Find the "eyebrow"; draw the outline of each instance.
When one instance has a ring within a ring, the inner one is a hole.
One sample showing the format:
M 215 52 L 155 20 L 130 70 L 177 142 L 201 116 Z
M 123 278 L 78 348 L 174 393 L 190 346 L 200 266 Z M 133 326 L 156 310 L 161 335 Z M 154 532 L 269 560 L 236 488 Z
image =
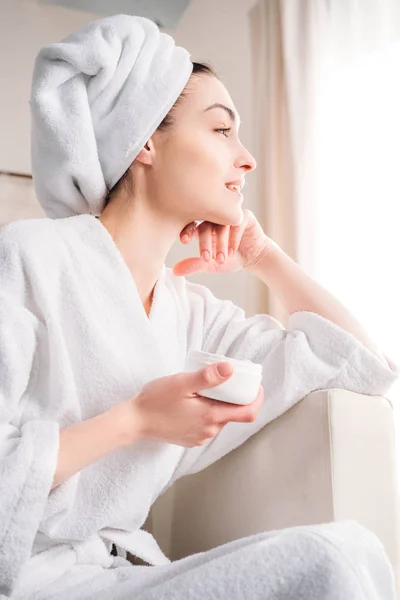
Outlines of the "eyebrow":
M 205 109 L 204 112 L 216 108 L 220 108 L 226 111 L 233 123 L 236 123 L 237 121 L 236 115 L 234 111 L 230 108 L 220 103 L 214 103 L 214 104 Z M 240 120 L 239 123 L 240 125 Z

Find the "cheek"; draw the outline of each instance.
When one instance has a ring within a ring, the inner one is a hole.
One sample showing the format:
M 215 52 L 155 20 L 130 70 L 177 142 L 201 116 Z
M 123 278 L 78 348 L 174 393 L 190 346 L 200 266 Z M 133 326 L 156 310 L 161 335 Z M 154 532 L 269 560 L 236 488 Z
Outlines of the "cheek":
M 162 189 L 165 194 L 165 183 L 168 182 L 168 203 L 180 211 L 184 210 L 182 203 L 182 198 L 186 199 L 184 205 L 190 213 L 194 209 L 213 209 L 224 197 L 225 190 L 224 186 L 227 175 L 231 169 L 227 149 L 215 133 L 215 139 L 211 133 L 193 135 L 189 140 L 187 137 L 174 140 L 165 150 L 162 167 L 163 179 Z
M 193 189 L 194 184 L 199 189 L 208 189 L 210 191 L 212 185 L 224 183 L 224 178 L 229 170 L 229 164 L 224 152 L 223 144 L 218 143 L 218 138 L 214 139 L 212 135 L 209 134 L 204 136 L 197 136 L 196 138 L 181 144 L 175 157 L 173 169 L 177 176 L 176 180 L 180 182 L 185 188 L 189 186 Z

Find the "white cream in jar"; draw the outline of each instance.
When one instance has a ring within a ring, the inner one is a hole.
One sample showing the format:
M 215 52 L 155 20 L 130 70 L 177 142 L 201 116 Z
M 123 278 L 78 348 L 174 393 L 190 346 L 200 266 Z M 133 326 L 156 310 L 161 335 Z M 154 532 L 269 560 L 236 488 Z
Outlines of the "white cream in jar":
M 226 362 L 231 363 L 233 370 L 233 374 L 225 381 L 211 388 L 197 391 L 198 394 L 209 398 L 226 402 L 245 405 L 254 401 L 257 396 L 262 379 L 262 365 L 248 360 L 240 360 L 227 357 L 198 350 L 190 350 L 187 355 L 185 365 L 185 371 L 190 372 L 199 370 L 213 363 Z

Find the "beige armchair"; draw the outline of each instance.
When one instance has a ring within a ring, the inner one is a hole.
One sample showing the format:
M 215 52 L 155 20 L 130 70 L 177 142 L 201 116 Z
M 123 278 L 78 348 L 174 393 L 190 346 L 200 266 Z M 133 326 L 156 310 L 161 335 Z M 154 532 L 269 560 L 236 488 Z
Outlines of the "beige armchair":
M 316 390 L 253 436 L 244 444 L 201 472 L 181 478 L 162 496 L 155 502 L 145 526 L 156 538 L 164 552 L 173 560 L 220 545 L 228 541 L 255 533 L 299 525 L 353 519 L 370 529 L 381 539 L 394 568 L 398 586 L 400 590 L 400 570 L 398 516 L 398 497 L 393 409 L 389 400 L 380 396 L 367 396 L 340 389 Z

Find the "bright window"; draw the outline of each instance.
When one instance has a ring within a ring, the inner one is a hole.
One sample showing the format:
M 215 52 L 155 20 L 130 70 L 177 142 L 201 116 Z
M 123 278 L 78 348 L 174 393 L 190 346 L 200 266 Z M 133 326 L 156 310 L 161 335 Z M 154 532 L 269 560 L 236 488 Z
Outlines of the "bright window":
M 317 215 L 315 272 L 317 279 L 334 293 L 355 315 L 385 352 L 400 364 L 400 96 L 400 45 L 391 45 L 378 52 L 361 57 L 349 64 L 333 65 L 325 71 L 319 87 L 316 121 L 316 197 Z M 400 401 L 400 385 L 391 389 Z

